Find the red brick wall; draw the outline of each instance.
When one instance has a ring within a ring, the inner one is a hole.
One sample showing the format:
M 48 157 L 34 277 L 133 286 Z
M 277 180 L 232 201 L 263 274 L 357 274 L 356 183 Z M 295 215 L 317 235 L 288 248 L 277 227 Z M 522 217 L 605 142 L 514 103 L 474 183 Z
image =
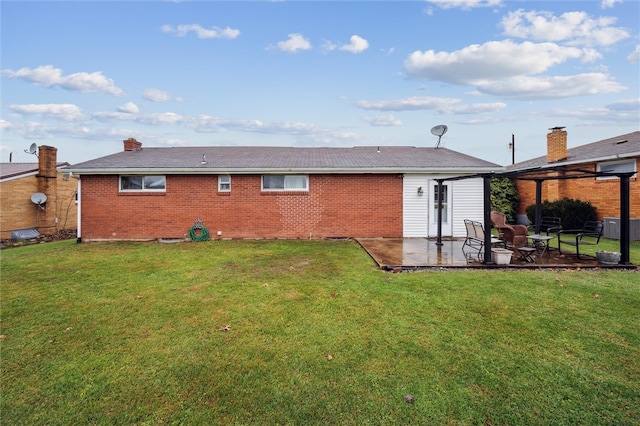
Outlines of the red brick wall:
M 542 200 L 554 201 L 565 197 L 589 202 L 596 208 L 597 216 L 601 220 L 605 217 L 620 217 L 620 179 L 599 180 L 594 178 L 583 178 L 581 179 L 559 180 L 548 180 L 543 182 L 542 189 Z M 519 213 L 525 213 L 526 207 L 535 203 L 535 182 L 515 180 L 516 185 L 520 199 Z M 640 218 L 640 182 L 635 178 L 630 180 L 630 218 Z M 596 164 L 585 164 L 583 168 L 590 170 L 595 170 Z
M 217 192 L 217 176 L 166 176 L 166 193 L 120 193 L 118 175 L 81 177 L 81 236 L 83 241 L 100 240 L 147 240 L 161 238 L 181 238 L 187 235 L 196 218 L 202 218 L 213 239 L 217 237 L 217 231 L 222 231 L 222 238 L 300 238 L 353 237 L 402 237 L 402 180 L 394 175 L 309 175 L 309 192 L 261 192 L 261 175 L 232 175 L 231 180 L 231 192 Z

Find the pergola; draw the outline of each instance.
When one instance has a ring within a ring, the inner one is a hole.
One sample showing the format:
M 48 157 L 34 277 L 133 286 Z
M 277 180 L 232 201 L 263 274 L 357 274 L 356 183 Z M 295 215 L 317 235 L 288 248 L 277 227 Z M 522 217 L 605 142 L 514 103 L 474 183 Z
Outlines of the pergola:
M 482 177 L 483 181 L 483 189 L 484 197 L 483 201 L 484 223 L 484 230 L 491 230 L 491 221 L 490 182 L 493 177 L 502 177 L 519 180 L 534 181 L 536 185 L 535 233 L 539 233 L 542 214 L 542 185 L 544 181 L 604 177 L 619 177 L 620 205 L 619 209 L 620 215 L 620 264 L 630 265 L 630 189 L 629 180 L 636 172 L 600 172 L 578 167 L 566 165 L 548 166 L 524 169 L 454 177 L 440 179 L 436 179 L 438 186 L 438 215 L 437 244 L 442 246 L 442 182 Z M 490 250 L 484 250 L 484 263 L 488 265 L 493 264 Z M 491 234 L 487 231 L 484 236 L 484 247 L 491 247 Z

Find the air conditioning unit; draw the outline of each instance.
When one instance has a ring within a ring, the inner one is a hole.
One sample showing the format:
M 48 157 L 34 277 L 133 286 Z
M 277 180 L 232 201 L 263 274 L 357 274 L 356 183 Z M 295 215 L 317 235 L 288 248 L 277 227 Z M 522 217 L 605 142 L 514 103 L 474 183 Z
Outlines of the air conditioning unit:
M 604 229 L 603 234 L 605 238 L 616 239 L 620 240 L 620 233 L 621 223 L 620 218 L 608 217 L 603 218 Z M 630 240 L 636 241 L 640 241 L 640 219 L 630 219 L 630 224 L 629 228 Z

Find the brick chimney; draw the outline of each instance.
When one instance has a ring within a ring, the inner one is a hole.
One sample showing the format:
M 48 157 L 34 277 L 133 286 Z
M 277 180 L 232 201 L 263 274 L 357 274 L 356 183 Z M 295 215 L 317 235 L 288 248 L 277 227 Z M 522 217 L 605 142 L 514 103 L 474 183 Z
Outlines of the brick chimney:
M 52 232 L 56 227 L 57 186 L 57 148 L 44 145 L 38 146 L 38 172 L 36 175 L 38 192 L 45 194 L 47 198 L 44 210 L 38 212 L 38 217 L 37 224 L 40 232 L 45 234 Z
M 129 138 L 123 141 L 124 145 L 124 150 L 127 151 L 131 151 L 140 150 L 142 147 L 142 143 L 137 141 L 135 138 Z
M 550 163 L 558 162 L 567 158 L 567 132 L 563 130 L 565 127 L 555 127 L 551 129 L 550 128 L 551 132 L 547 134 L 547 161 Z

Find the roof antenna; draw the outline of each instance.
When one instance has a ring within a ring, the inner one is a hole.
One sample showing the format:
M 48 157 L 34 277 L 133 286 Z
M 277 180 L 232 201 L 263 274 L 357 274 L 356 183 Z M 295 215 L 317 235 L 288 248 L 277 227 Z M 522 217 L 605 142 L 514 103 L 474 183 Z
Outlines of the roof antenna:
M 38 158 L 37 149 L 38 148 L 36 143 L 32 143 L 29 148 L 30 149 L 25 149 L 24 152 L 27 153 L 35 155 Z
M 446 125 L 437 125 L 432 128 L 431 129 L 431 133 L 436 136 L 438 136 L 438 141 L 435 148 L 439 148 L 441 139 L 442 136 L 447 132 L 448 128 Z

